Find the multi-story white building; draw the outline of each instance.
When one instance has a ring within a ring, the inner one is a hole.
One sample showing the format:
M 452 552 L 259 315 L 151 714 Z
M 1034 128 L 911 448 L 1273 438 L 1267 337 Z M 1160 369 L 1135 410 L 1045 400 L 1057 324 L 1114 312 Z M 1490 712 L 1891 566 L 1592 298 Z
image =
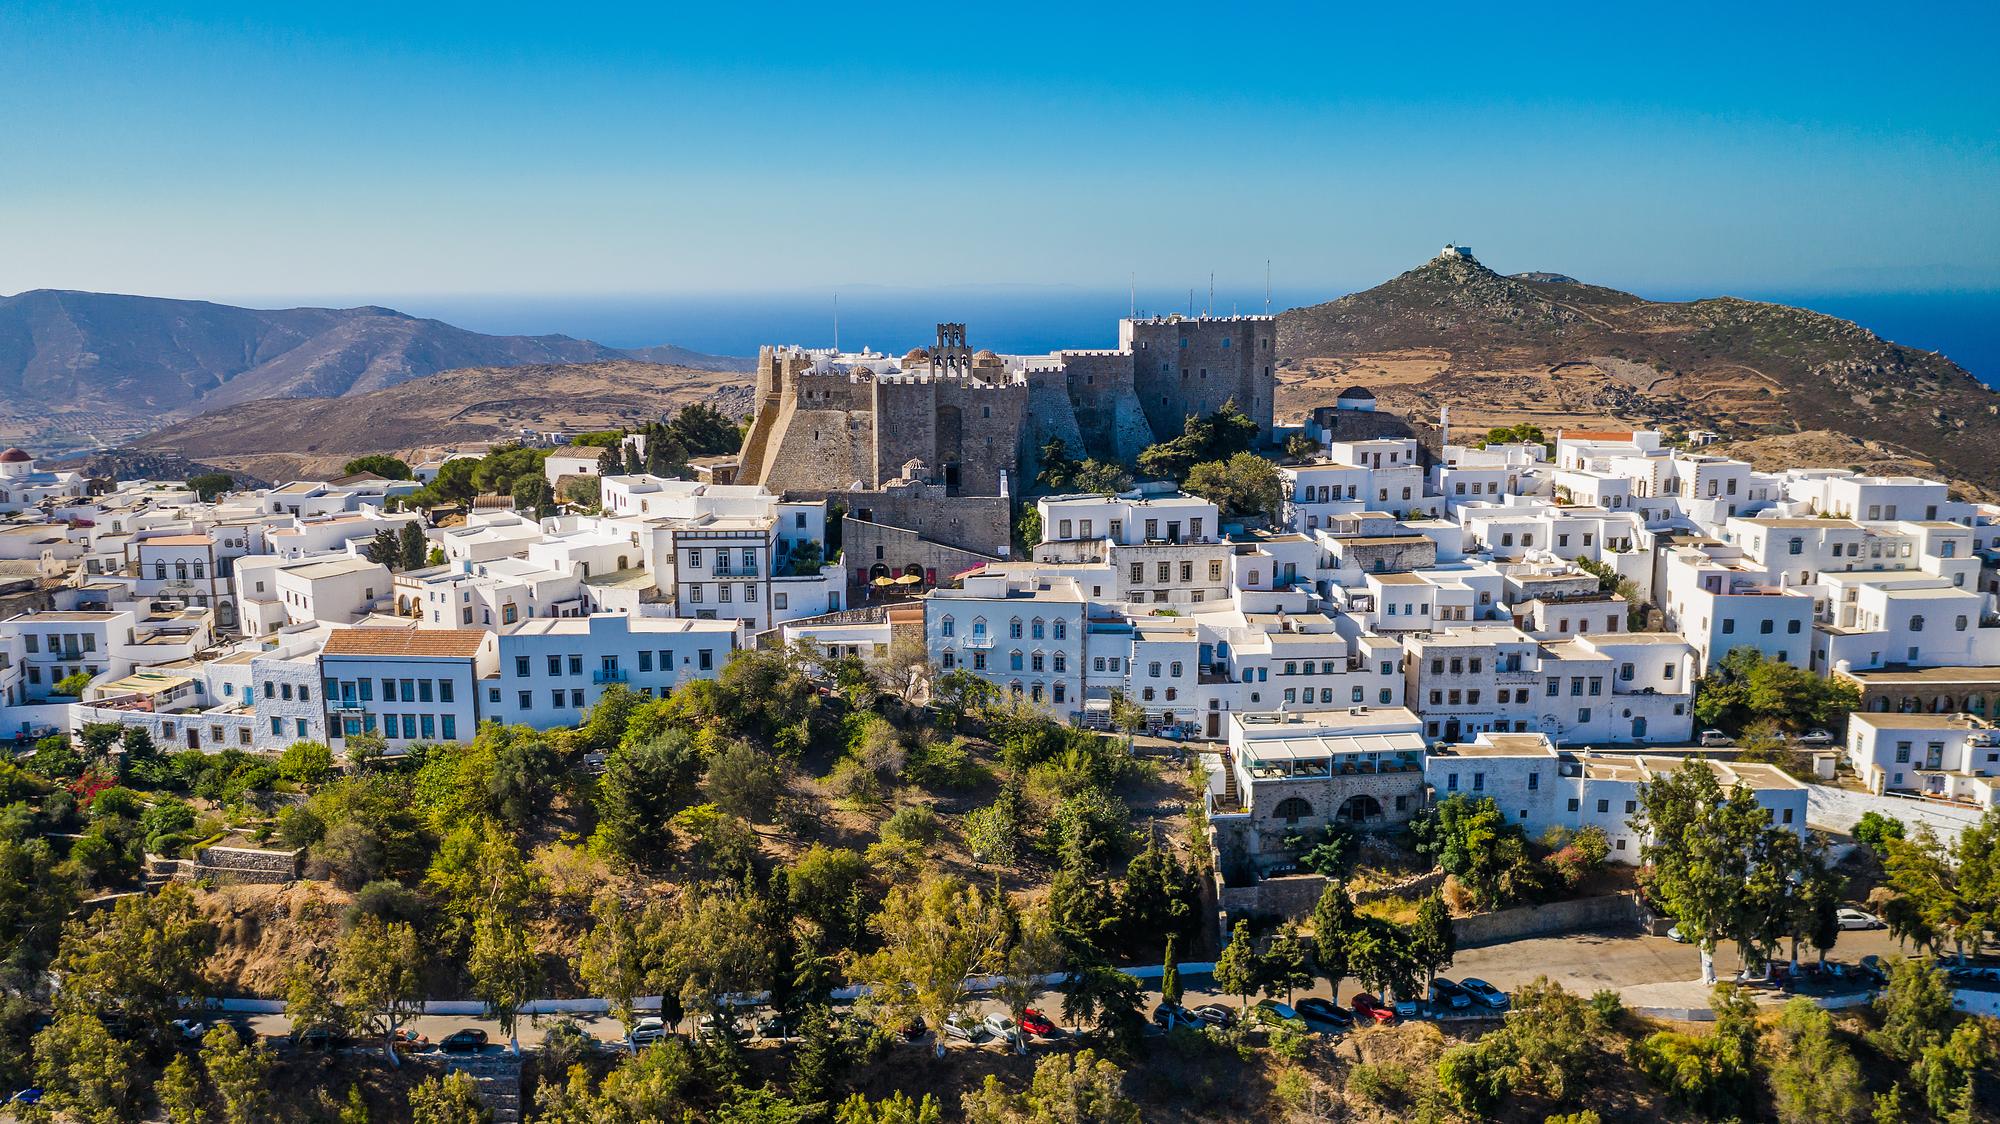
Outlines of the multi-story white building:
M 87 483 L 81 473 L 38 470 L 34 456 L 19 448 L 10 448 L 0 453 L 0 514 L 25 510 L 50 501 L 57 502 L 86 495 Z
M 493 633 L 480 629 L 428 629 L 393 627 L 350 627 L 331 630 L 320 655 L 320 670 L 329 744 L 343 751 L 348 738 L 364 732 L 380 734 L 394 750 L 419 742 L 468 741 L 476 734 L 479 687 L 497 668 L 497 642 Z
M 964 576 L 958 589 L 935 589 L 924 599 L 924 637 L 927 651 L 940 671 L 968 670 L 999 688 L 1062 715 L 1080 707 L 1084 692 L 1086 599 L 1073 578 L 1044 578 L 1031 566 L 997 564 Z M 1120 659 L 1121 665 L 1130 658 L 1129 649 Z
M 1671 547 L 1666 551 L 1664 607 L 1668 626 L 1682 633 L 1699 653 L 1704 675 L 1736 647 L 1751 647 L 1772 658 L 1804 666 L 1810 665 L 1815 600 L 1811 592 L 1774 583 L 1767 570 L 1744 557 L 1742 549 L 1708 541 Z
M 1969 801 L 1990 808 L 1996 784 L 2000 784 L 2000 730 L 1970 714 L 1888 713 L 1855 712 L 1848 717 L 1846 756 L 1862 783 L 1873 793 L 1891 792 Z
M 269 577 L 288 624 L 350 624 L 389 604 L 392 579 L 387 567 L 356 556 L 348 555 L 306 560 L 274 569 Z
M 499 635 L 497 671 L 483 682 L 482 718 L 543 729 L 578 724 L 610 684 L 621 684 L 644 696 L 663 696 L 689 680 L 715 678 L 739 645 L 737 622 L 724 620 L 651 618 L 598 614 L 585 617 L 537 618 L 509 626 Z

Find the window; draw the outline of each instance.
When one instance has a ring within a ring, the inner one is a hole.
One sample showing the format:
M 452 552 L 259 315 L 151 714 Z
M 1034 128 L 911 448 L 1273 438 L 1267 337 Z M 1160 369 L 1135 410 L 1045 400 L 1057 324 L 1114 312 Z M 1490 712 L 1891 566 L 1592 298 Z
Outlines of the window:
M 1067 630 L 1067 625 L 1066 621 L 1060 619 L 1054 622 L 1053 633 L 1055 639 L 1061 640 L 1066 638 Z
M 526 690 L 517 692 L 517 700 L 519 709 L 526 710 L 532 709 L 532 693 Z
M 1459 788 L 1459 774 L 1454 772 L 1447 775 L 1447 791 L 1456 792 Z
M 561 657 L 558 655 L 551 655 L 547 656 L 548 674 L 551 676 L 561 676 L 562 670 Z
M 1313 813 L 1310 804 L 1304 799 L 1297 797 L 1288 797 L 1278 803 L 1273 815 L 1289 824 L 1296 824 L 1302 819 L 1310 817 Z
M 1609 808 L 1609 803 L 1608 799 L 1599 799 L 1597 802 L 1597 812 L 1600 814 L 1608 814 Z
M 697 666 L 699 670 L 707 671 L 713 669 L 713 653 L 711 649 L 700 649 L 697 654 Z
M 1579 800 L 1576 798 L 1570 798 L 1567 802 L 1567 810 L 1572 813 L 1579 811 Z
M 1539 790 L 1539 774 L 1531 772 L 1527 776 L 1527 789 L 1531 791 Z
M 642 650 L 638 652 L 638 668 L 640 672 L 648 672 L 652 671 L 653 661 L 653 654 L 651 650 Z
M 445 703 L 454 703 L 454 686 L 452 681 L 448 679 L 441 679 L 437 681 L 438 701 Z

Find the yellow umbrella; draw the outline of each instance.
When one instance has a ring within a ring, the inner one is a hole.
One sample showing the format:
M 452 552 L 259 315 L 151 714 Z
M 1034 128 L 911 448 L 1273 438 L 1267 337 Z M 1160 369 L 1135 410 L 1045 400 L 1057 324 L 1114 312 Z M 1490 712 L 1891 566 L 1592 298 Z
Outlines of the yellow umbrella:
M 895 579 L 885 576 L 873 578 L 873 585 L 880 587 L 886 587 L 895 584 Z
M 904 574 L 896 579 L 896 584 L 907 585 L 920 583 L 924 580 L 921 574 Z

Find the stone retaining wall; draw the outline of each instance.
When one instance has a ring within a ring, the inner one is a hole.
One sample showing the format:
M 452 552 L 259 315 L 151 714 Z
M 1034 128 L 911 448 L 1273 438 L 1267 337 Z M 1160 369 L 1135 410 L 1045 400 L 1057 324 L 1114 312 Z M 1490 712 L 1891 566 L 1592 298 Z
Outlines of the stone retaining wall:
M 301 850 L 284 851 L 212 846 L 199 851 L 194 862 L 194 875 L 199 878 L 212 878 L 222 882 L 287 883 L 298 879 Z
M 1562 901 L 1536 906 L 1526 906 L 1456 919 L 1453 926 L 1458 948 L 1475 948 L 1530 937 L 1619 926 L 1637 925 L 1639 918 L 1639 909 L 1635 895 L 1627 893 Z

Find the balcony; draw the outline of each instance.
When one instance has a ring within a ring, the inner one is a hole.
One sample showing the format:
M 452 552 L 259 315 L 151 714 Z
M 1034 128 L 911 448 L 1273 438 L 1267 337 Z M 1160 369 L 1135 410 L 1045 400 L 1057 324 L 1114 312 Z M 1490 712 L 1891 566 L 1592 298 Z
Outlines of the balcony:
M 628 681 L 628 673 L 622 669 L 600 669 L 592 673 L 592 680 L 594 684 L 624 683 Z
M 974 634 L 959 641 L 959 646 L 966 649 L 986 650 L 993 648 L 994 638 L 988 634 Z

